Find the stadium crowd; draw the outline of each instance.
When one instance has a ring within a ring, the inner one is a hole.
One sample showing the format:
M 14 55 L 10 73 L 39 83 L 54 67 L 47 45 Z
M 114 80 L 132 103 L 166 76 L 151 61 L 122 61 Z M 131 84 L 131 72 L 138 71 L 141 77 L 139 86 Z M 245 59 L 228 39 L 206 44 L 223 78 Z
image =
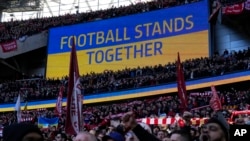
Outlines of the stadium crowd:
M 112 92 L 151 86 L 159 85 L 169 83 L 174 83 L 176 80 L 176 63 L 170 63 L 163 65 L 152 66 L 133 68 L 129 68 L 117 71 L 108 70 L 101 73 L 92 73 L 81 76 L 82 92 L 83 90 L 84 95 L 98 94 L 108 92 Z M 248 50 L 238 51 L 240 52 L 229 53 L 226 49 L 223 54 L 219 55 L 217 52 L 212 58 L 199 58 L 187 60 L 183 62 L 185 76 L 185 80 L 189 80 L 222 75 L 239 71 L 244 71 L 250 69 L 250 47 Z M 67 77 L 60 79 L 32 79 L 16 81 L 11 81 L 0 83 L 0 103 L 12 103 L 16 101 L 18 94 L 22 94 L 23 101 L 30 101 L 46 99 L 54 99 L 57 97 L 60 86 L 67 86 Z M 64 97 L 67 95 L 64 93 Z
M 0 129 L 4 129 L 3 134 L 3 138 L 0 137 L 0 141 L 68 141 L 164 141 L 229 141 L 229 128 L 226 119 L 231 117 L 232 111 L 236 110 L 241 111 L 250 109 L 250 89 L 240 90 L 235 90 L 232 87 L 219 92 L 223 109 L 216 113 L 208 106 L 211 96 L 211 92 L 204 92 L 190 93 L 188 97 L 188 111 L 182 113 L 180 107 L 180 101 L 178 97 L 174 95 L 163 95 L 152 98 L 148 98 L 133 100 L 129 100 L 125 102 L 112 102 L 112 104 L 90 105 L 83 105 L 84 128 L 85 132 L 75 135 L 69 135 L 65 133 L 66 111 L 64 107 L 62 114 L 59 118 L 58 126 L 50 126 L 45 129 L 37 129 L 39 117 L 51 118 L 59 116 L 51 109 L 46 109 L 26 110 L 22 111 L 22 119 L 27 124 L 15 124 L 17 121 L 16 113 L 12 112 L 1 113 L 0 118 Z M 27 35 L 29 36 L 48 29 L 52 27 L 61 26 L 126 15 L 144 12 L 191 2 L 195 2 L 196 0 L 189 1 L 181 0 L 159 0 L 146 3 L 140 3 L 124 7 L 115 8 L 87 13 L 68 14 L 63 16 L 22 21 L 13 21 L 5 23 L 1 23 L 0 34 L 0 42 L 4 42 L 22 37 Z M 176 64 L 174 63 L 160 65 L 134 68 L 127 68 L 123 70 L 115 71 L 107 70 L 100 74 L 92 73 L 81 76 L 82 92 L 86 95 L 96 94 L 159 85 L 167 83 L 175 83 L 176 79 Z M 221 56 L 217 51 L 212 58 L 200 58 L 185 60 L 183 63 L 185 79 L 189 80 L 221 75 L 250 69 L 250 48 L 246 50 L 230 53 L 226 50 Z M 0 84 L 0 103 L 13 103 L 16 101 L 18 94 L 22 94 L 22 101 L 28 101 L 50 99 L 56 99 L 60 86 L 67 86 L 67 77 L 60 79 L 42 79 L 44 78 L 15 81 L 6 81 Z M 150 123 L 143 123 L 145 118 L 161 118 L 159 117 L 176 118 L 181 118 L 182 120 L 174 121 L 167 125 Z M 250 116 L 244 114 L 233 118 L 234 124 L 245 124 L 250 125 Z M 206 124 L 203 124 L 205 121 L 192 122 L 197 119 L 206 119 Z M 134 113 L 127 113 L 132 111 Z
M 15 40 L 25 36 L 30 36 L 39 33 L 43 31 L 47 31 L 49 28 L 74 24 L 88 22 L 102 19 L 106 19 L 114 17 L 124 16 L 139 13 L 170 7 L 184 4 L 198 1 L 200 0 L 155 0 L 157 1 L 145 2 L 141 2 L 136 4 L 132 4 L 128 6 L 114 7 L 105 10 L 93 11 L 85 13 L 70 14 L 62 15 L 64 16 L 51 17 L 47 17 L 36 19 L 25 20 L 17 21 L 12 21 L 8 22 L 0 23 L 0 43 L 12 40 Z
M 179 105 L 179 100 L 177 96 L 173 95 L 168 96 L 164 95 L 152 98 L 148 98 L 118 102 L 113 102 L 110 104 L 103 104 L 95 106 L 91 105 L 84 105 L 84 123 L 85 131 L 89 132 L 101 140 L 101 137 L 111 134 L 111 130 L 124 135 L 124 140 L 121 137 L 120 140 L 113 140 L 115 141 L 125 141 L 125 137 L 131 136 L 122 132 L 122 125 L 118 121 L 126 113 L 130 111 L 134 112 L 136 119 L 150 118 L 169 117 L 174 118 L 178 115 L 185 119 L 186 116 L 190 118 L 211 118 L 215 114 L 210 107 L 198 108 L 209 105 L 209 101 L 211 97 L 211 92 L 198 92 L 196 93 L 190 93 L 188 99 L 188 107 L 190 112 L 181 113 Z M 221 113 L 226 119 L 230 118 L 232 110 L 238 110 L 238 111 L 250 109 L 248 104 L 250 104 L 250 89 L 242 90 L 237 90 L 233 88 L 231 89 L 218 92 L 223 106 Z M 180 127 L 182 123 L 174 123 L 167 125 L 156 125 L 158 124 L 149 125 L 140 123 L 141 120 L 136 120 L 151 133 L 155 135 L 160 141 L 168 141 L 173 130 Z M 71 140 L 76 136 L 70 136 L 65 134 L 65 130 L 66 112 L 64 107 L 62 116 L 60 118 L 57 129 L 53 126 L 46 129 L 41 129 L 46 140 L 51 141 L 57 140 L 56 137 L 65 138 Z M 35 110 L 26 110 L 21 114 L 24 121 L 37 125 L 38 117 L 44 117 L 48 118 L 59 117 L 54 111 L 54 109 L 37 109 Z M 15 113 L 11 112 L 2 113 L 0 117 L 0 126 L 6 126 L 16 122 Z M 191 124 L 190 132 L 193 136 L 193 141 L 197 140 L 198 136 L 200 135 L 201 125 L 202 122 L 197 122 Z M 246 115 L 240 115 L 242 116 L 237 116 L 233 119 L 235 124 L 250 124 L 250 117 Z M 117 137 L 115 134 L 113 138 Z M 135 137 L 134 135 L 130 137 Z

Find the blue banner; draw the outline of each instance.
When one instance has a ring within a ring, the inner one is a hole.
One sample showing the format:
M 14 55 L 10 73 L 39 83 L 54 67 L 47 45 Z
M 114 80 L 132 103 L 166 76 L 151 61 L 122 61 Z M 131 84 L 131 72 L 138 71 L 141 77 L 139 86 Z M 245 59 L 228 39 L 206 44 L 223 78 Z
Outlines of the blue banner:
M 70 53 L 72 42 L 74 36 L 77 52 L 78 62 L 80 74 L 85 74 L 93 72 L 97 73 L 101 73 L 107 69 L 115 71 L 127 68 L 141 67 L 158 65 L 160 64 L 164 65 L 175 61 L 177 56 L 177 52 L 180 53 L 182 60 L 204 57 L 208 57 L 209 53 L 209 38 L 208 9 L 207 0 L 197 2 L 185 5 L 179 6 L 126 16 L 79 24 L 54 28 L 50 29 L 49 34 L 48 49 L 48 53 L 46 73 L 46 78 L 53 78 L 62 77 L 68 75 Z
M 168 8 L 154 11 L 136 14 L 128 16 L 121 17 L 104 20 L 97 21 L 55 28 L 50 29 L 49 34 L 48 50 L 48 54 L 54 54 L 58 53 L 69 52 L 71 47 L 71 41 L 73 36 L 77 37 L 76 38 L 76 46 L 78 50 L 84 50 L 107 47 L 123 44 L 133 43 L 137 42 L 157 39 L 197 32 L 199 31 L 208 30 L 208 8 L 207 1 L 206 0 L 194 3 L 186 5 Z

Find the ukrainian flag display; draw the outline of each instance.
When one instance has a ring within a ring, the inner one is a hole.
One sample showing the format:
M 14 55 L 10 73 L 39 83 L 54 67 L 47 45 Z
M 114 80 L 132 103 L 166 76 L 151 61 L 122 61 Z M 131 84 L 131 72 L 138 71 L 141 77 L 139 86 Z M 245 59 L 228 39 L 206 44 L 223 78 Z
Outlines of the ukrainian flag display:
M 57 127 L 58 125 L 59 118 L 55 117 L 57 118 L 47 118 L 39 117 L 38 120 L 38 127 L 41 128 L 45 128 L 54 127 L 52 126 Z
M 49 33 L 48 50 L 46 77 L 51 78 L 60 77 L 68 75 L 69 62 L 69 58 L 73 37 L 75 37 L 79 68 L 80 74 L 84 74 L 92 72 L 98 73 L 107 70 L 119 70 L 127 68 L 133 68 L 147 66 L 152 66 L 160 64 L 164 65 L 175 61 L 177 52 L 179 52 L 183 60 L 192 58 L 207 57 L 209 54 L 209 46 L 208 31 L 209 27 L 208 20 L 208 7 L 207 0 L 185 5 L 148 12 L 121 17 L 103 20 L 73 25 L 54 28 L 50 29 Z

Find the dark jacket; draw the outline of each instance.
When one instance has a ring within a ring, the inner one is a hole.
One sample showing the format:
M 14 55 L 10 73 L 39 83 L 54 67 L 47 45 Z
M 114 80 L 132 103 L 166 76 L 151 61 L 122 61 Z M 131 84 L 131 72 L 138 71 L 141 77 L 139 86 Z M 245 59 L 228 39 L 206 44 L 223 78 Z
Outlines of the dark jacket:
M 137 137 L 140 141 L 160 141 L 160 140 L 156 138 L 153 134 L 151 134 L 143 128 L 138 124 L 133 130 L 132 130 Z

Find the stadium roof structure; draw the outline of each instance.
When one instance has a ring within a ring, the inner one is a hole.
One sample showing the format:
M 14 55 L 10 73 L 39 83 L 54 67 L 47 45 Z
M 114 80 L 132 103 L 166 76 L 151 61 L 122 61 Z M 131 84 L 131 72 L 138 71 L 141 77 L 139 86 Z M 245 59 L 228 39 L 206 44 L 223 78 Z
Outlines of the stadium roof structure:
M 33 11 L 37 11 L 42 9 L 41 4 L 42 0 L 0 0 L 0 4 L 2 7 L 2 11 L 10 13 L 14 12 L 18 12 Z
M 134 4 L 140 2 L 153 1 L 151 0 L 0 0 L 0 12 L 2 6 L 3 12 L 2 21 L 18 20 L 22 20 L 36 18 L 49 17 L 68 14 L 73 14 L 79 12 L 87 12 L 99 10 L 103 9 L 107 9 L 113 7 L 128 6 L 126 5 Z

